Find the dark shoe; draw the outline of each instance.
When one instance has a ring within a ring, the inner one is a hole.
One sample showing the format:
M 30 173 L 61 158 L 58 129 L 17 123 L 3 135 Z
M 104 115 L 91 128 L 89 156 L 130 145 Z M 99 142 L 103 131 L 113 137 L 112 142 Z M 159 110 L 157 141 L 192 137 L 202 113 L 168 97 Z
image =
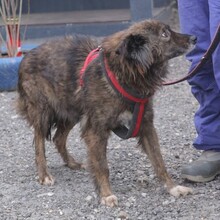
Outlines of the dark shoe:
M 182 170 L 182 177 L 191 181 L 196 182 L 207 182 L 213 180 L 216 176 L 216 175 L 220 174 L 220 152 L 212 151 L 204 151 L 199 158 L 199 159 L 193 162 L 188 165 L 184 166 Z

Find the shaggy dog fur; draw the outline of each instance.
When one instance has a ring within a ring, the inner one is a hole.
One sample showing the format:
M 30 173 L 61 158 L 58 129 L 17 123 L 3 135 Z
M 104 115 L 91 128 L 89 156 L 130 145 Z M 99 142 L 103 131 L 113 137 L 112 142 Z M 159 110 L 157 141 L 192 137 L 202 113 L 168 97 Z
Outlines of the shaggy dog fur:
M 175 196 L 184 195 L 192 192 L 189 188 L 175 185 L 167 173 L 161 154 L 157 135 L 153 123 L 152 97 L 155 92 L 162 84 L 163 80 L 167 73 L 167 66 L 168 60 L 188 51 L 191 45 L 195 43 L 195 37 L 181 34 L 172 31 L 169 26 L 159 22 L 150 20 L 137 23 L 125 30 L 99 40 L 95 38 L 83 36 L 72 36 L 50 41 L 29 52 L 22 61 L 19 70 L 18 97 L 18 111 L 29 123 L 34 129 L 34 139 L 36 154 L 36 164 L 40 183 L 46 185 L 54 184 L 54 179 L 47 169 L 45 153 L 45 139 L 50 139 L 52 127 L 56 129 L 53 141 L 67 166 L 73 169 L 82 167 L 68 152 L 66 148 L 66 142 L 69 131 L 80 121 L 82 125 L 82 136 L 88 147 L 88 159 L 91 172 L 102 203 L 109 206 L 117 206 L 117 197 L 112 193 L 109 181 L 109 171 L 106 156 L 107 142 L 112 130 L 123 121 L 130 120 L 131 106 L 115 93 L 103 73 L 101 66 L 100 59 L 95 59 L 86 69 L 84 77 L 84 85 L 80 86 L 79 73 L 89 52 L 100 45 L 108 64 L 120 83 L 141 94 L 149 97 L 141 127 L 137 137 L 139 145 L 148 156 L 158 176 L 163 182 L 170 193 Z

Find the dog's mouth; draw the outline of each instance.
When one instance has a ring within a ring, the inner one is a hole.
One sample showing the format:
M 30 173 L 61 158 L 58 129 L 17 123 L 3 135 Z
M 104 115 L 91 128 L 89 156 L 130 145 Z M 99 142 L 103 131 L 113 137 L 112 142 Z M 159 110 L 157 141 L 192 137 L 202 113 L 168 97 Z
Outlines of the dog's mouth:
M 195 43 L 191 43 L 191 41 L 187 46 L 186 48 L 179 48 L 179 50 L 175 51 L 170 54 L 167 55 L 167 59 L 169 60 L 176 57 L 186 54 L 192 51 L 195 47 Z
M 190 49 L 181 49 L 181 50 L 173 52 L 174 53 L 169 54 L 166 56 L 167 60 L 169 60 L 182 55 L 190 51 Z

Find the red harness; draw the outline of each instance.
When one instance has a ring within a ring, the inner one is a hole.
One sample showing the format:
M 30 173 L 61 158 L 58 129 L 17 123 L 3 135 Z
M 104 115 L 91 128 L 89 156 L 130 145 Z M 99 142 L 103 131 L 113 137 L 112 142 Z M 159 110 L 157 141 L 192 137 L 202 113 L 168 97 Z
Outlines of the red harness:
M 116 92 L 116 93 L 133 107 L 133 114 L 130 127 L 129 130 L 126 126 L 122 125 L 118 126 L 117 128 L 113 129 L 113 132 L 123 139 L 127 139 L 131 137 L 135 137 L 137 136 L 140 129 L 143 117 L 145 110 L 145 106 L 148 102 L 148 98 L 130 92 L 121 86 L 116 78 L 115 74 L 111 71 L 108 65 L 107 61 L 104 57 L 103 50 L 102 52 L 101 48 L 97 48 L 97 49 L 92 50 L 87 57 L 82 68 L 80 72 L 80 85 L 83 86 L 84 84 L 83 80 L 84 74 L 89 64 L 95 59 L 99 56 L 100 56 L 101 60 L 102 68 L 109 83 Z
M 83 77 L 85 70 L 86 72 L 87 67 L 93 60 L 97 58 L 99 54 L 98 51 L 99 53 L 99 48 L 95 48 L 97 49 L 92 50 L 88 55 L 86 58 L 86 59 L 82 68 L 80 71 L 80 84 L 82 87 L 84 83 L 83 81 Z

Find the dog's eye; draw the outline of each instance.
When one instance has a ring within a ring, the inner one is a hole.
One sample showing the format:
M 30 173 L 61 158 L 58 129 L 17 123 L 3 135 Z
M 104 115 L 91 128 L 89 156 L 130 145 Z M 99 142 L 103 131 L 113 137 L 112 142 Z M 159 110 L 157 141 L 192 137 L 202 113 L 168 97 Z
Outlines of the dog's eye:
M 164 38 L 168 38 L 169 37 L 167 33 L 167 32 L 164 31 L 164 33 L 163 31 L 161 36 Z

